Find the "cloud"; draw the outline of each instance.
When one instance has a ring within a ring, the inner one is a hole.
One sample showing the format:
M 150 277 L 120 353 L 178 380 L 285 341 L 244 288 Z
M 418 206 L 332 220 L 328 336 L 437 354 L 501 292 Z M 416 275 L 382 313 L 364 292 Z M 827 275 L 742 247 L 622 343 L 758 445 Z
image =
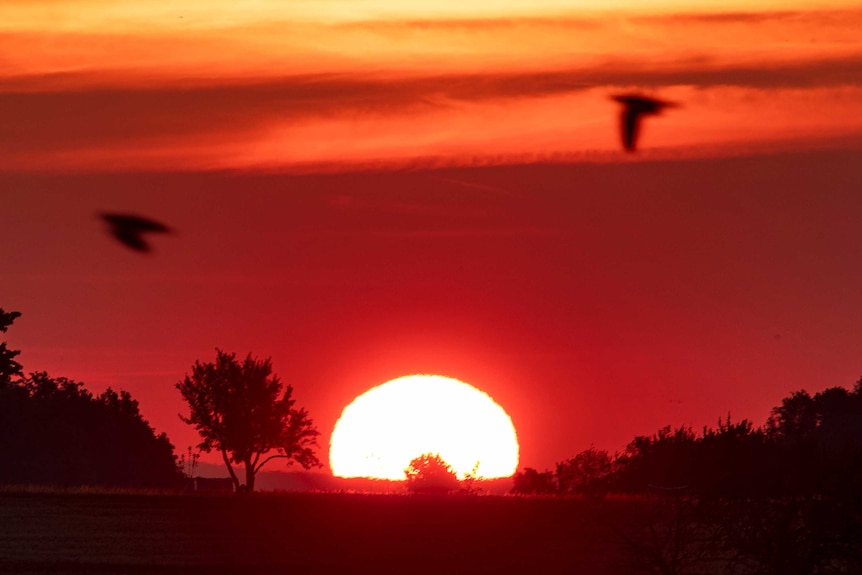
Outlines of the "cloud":
M 858 21 L 862 15 L 862 11 L 857 9 L 827 10 L 792 10 L 750 11 L 746 12 L 740 11 L 688 13 L 680 12 L 658 15 L 647 15 L 636 17 L 639 21 L 652 24 L 678 24 L 682 25 L 699 24 L 753 24 L 757 25 L 774 22 L 785 23 L 795 23 L 819 27 L 826 25 L 842 24 L 848 26 L 854 21 Z
M 615 89 L 633 87 L 657 90 L 678 85 L 706 88 L 725 86 L 763 90 L 855 86 L 862 75 L 862 55 L 824 60 L 765 65 L 712 66 L 709 62 L 692 61 L 682 66 L 646 68 L 634 64 L 622 63 L 594 68 L 505 73 L 398 76 L 351 74 L 306 75 L 256 81 L 246 80 L 193 87 L 50 89 L 60 84 L 75 86 L 75 74 L 54 75 L 7 79 L 0 83 L 0 152 L 45 151 L 119 143 L 171 140 L 179 142 L 188 137 L 250 137 L 255 131 L 274 122 L 286 123 L 363 116 L 386 116 L 409 112 L 414 114 L 470 103 L 550 97 L 599 88 Z
M 169 15 L 173 7 L 152 22 L 143 17 L 147 10 L 132 13 L 107 27 L 53 25 L 54 19 L 39 18 L 30 26 L 9 24 L 0 27 L 0 75 L 78 71 L 99 72 L 108 77 L 131 73 L 149 79 L 166 78 L 185 83 L 194 78 L 273 77 L 302 73 L 356 72 L 360 70 L 385 70 L 427 74 L 559 67 L 581 68 L 598 65 L 611 57 L 670 62 L 694 53 L 722 62 L 729 59 L 761 61 L 778 58 L 822 58 L 862 51 L 862 43 L 857 32 L 862 24 L 862 10 L 826 11 L 815 10 L 711 13 L 705 12 L 646 15 L 621 11 L 599 14 L 549 14 L 539 11 L 521 16 L 405 19 L 381 17 L 372 20 L 346 21 L 342 19 L 312 21 L 289 19 L 283 14 L 266 14 L 267 18 L 227 20 L 218 26 L 191 26 Z
M 0 70 L 0 169 L 109 164 L 121 166 L 219 167 L 263 163 L 364 161 L 461 156 L 469 164 L 494 155 L 526 157 L 614 150 L 613 112 L 605 97 L 613 91 L 635 89 L 684 98 L 685 108 L 660 120 L 677 130 L 703 134 L 707 141 L 741 139 L 729 128 L 746 117 L 777 138 L 805 138 L 837 100 L 843 113 L 859 111 L 846 98 L 857 93 L 862 70 L 862 44 L 846 31 L 862 21 L 862 10 L 816 12 L 707 13 L 605 18 L 531 16 L 527 17 L 416 19 L 304 24 L 258 23 L 173 36 L 163 30 L 138 30 L 126 40 L 115 34 L 10 32 L 1 35 Z M 802 34 L 808 30 L 830 39 L 821 45 Z M 834 122 L 825 121 L 822 137 L 836 136 Z M 30 55 L 37 73 L 21 74 Z M 664 145 L 692 144 L 679 136 Z

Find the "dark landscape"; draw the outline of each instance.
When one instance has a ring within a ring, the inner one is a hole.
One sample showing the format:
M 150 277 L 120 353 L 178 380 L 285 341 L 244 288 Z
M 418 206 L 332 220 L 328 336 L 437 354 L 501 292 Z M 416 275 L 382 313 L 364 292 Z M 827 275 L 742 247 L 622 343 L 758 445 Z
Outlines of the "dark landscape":
M 820 516 L 821 524 L 803 523 L 818 515 L 814 501 L 723 503 L 705 511 L 694 500 L 664 495 L 597 499 L 542 497 L 376 495 L 324 493 L 273 493 L 243 497 L 223 496 L 80 492 L 71 493 L 5 490 L 0 499 L 0 573 L 489 573 L 606 574 L 663 573 L 668 574 L 809 573 L 815 558 L 818 573 L 858 573 L 858 550 L 834 537 L 835 518 Z M 823 553 L 842 551 L 824 562 Z
M 111 494 L 3 493 L 0 499 L 0 573 L 430 573 L 623 573 L 623 558 L 614 542 L 612 525 L 621 525 L 631 514 L 632 500 L 609 500 L 598 503 L 550 498 L 398 496 L 347 494 L 265 494 L 248 497 Z
M 179 385 L 193 410 L 186 422 L 195 425 L 204 442 L 178 457 L 166 434 L 156 434 L 127 391 L 92 394 L 83 383 L 34 371 L 25 376 L 16 350 L 0 345 L 0 573 L 555 573 L 691 575 L 822 575 L 859 573 L 862 563 L 862 378 L 850 389 L 835 386 L 813 394 L 800 389 L 781 400 L 763 425 L 719 417 L 715 427 L 666 426 L 649 435 L 637 436 L 615 454 L 591 446 L 545 470 L 523 467 L 510 478 L 459 477 L 439 454 L 426 453 L 411 460 L 399 482 L 363 477 L 345 478 L 319 472 L 315 425 L 272 371 L 270 361 L 219 352 L 215 363 L 199 361 Z M 274 458 L 296 462 L 307 471 L 259 471 Z M 221 452 L 225 465 L 219 479 L 215 465 L 199 463 L 200 450 Z M 4 333 L 22 314 L 0 310 L 0 328 Z

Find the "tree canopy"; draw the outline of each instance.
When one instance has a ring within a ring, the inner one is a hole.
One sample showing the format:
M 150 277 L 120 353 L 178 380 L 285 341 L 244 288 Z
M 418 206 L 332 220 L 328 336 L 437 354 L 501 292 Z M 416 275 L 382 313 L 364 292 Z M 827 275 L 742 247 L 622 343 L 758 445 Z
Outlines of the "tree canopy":
M 590 484 L 615 492 L 637 495 L 638 506 L 618 535 L 632 565 L 645 572 L 662 574 L 725 572 L 813 575 L 824 573 L 861 573 L 862 569 L 862 502 L 858 486 L 862 485 L 862 379 L 850 390 L 834 386 L 812 395 L 801 389 L 784 398 L 760 428 L 745 420 L 718 419 L 718 425 L 698 432 L 687 426 L 661 428 L 654 434 L 634 437 L 623 452 L 614 455 L 590 449 L 557 464 L 555 472 L 526 468 L 513 477 L 513 494 L 571 493 L 590 496 Z
M 557 464 L 556 474 L 559 490 L 563 493 L 573 493 L 591 496 L 599 496 L 605 494 L 609 487 L 609 481 L 613 468 L 612 458 L 608 452 L 591 447 L 572 458 Z
M 45 372 L 34 372 L 25 377 L 22 366 L 13 359 L 21 352 L 8 349 L 5 342 L 0 342 L 0 484 L 44 484 L 66 486 L 93 485 L 114 487 L 169 488 L 177 487 L 181 480 L 171 444 L 165 434 L 157 435 L 140 413 L 137 402 L 125 391 L 116 392 L 110 388 L 97 396 L 86 390 L 83 383 L 61 377 L 51 377 Z M 5 332 L 20 313 L 0 310 L 0 332 Z
M 660 428 L 655 434 L 635 436 L 622 453 L 614 455 L 591 448 L 557 464 L 555 471 L 522 470 L 514 476 L 513 493 L 549 493 L 595 495 L 608 491 L 636 493 L 681 489 L 693 494 L 710 497 L 772 497 L 805 495 L 849 497 L 862 480 L 862 379 L 850 390 L 836 386 L 812 395 L 803 390 L 792 393 L 773 409 L 764 426 L 757 427 L 748 420 L 732 421 L 730 416 L 718 419 L 717 427 L 704 427 L 700 434 L 688 426 Z
M 557 490 L 554 473 L 550 471 L 546 471 L 540 472 L 533 468 L 528 467 L 516 473 L 513 477 L 513 484 L 512 493 L 524 495 L 531 494 L 555 494 Z
M 289 464 L 296 462 L 305 469 L 321 465 L 315 453 L 316 439 L 319 434 L 306 410 L 295 407 L 292 385 L 284 387 L 277 375 L 273 374 L 270 358 L 259 360 L 250 354 L 243 360 L 237 360 L 236 355 L 217 349 L 215 362 L 195 362 L 189 375 L 175 385 L 190 408 L 190 416 L 179 416 L 185 423 L 195 426 L 202 439 L 199 448 L 207 452 L 215 450 L 221 453 L 228 471 L 238 490 L 243 488 L 232 464 L 242 465 L 245 469 L 245 489 L 251 492 L 254 488 L 256 475 L 265 464 L 274 459 L 286 459 Z
M 9 384 L 13 377 L 22 375 L 22 366 L 14 358 L 20 354 L 20 350 L 12 350 L 8 349 L 6 342 L 0 342 L 0 386 Z M 14 321 L 21 315 L 20 312 L 6 312 L 0 307 L 0 332 L 5 333 Z
M 450 465 L 441 458 L 439 454 L 427 453 L 411 460 L 405 472 L 407 490 L 412 493 L 446 493 L 459 490 L 460 484 L 456 474 Z
M 65 378 L 53 378 L 43 371 L 13 381 L 0 392 L 0 484 L 45 484 L 65 486 L 93 485 L 115 487 L 152 488 L 174 488 L 180 485 L 181 475 L 177 467 L 173 446 L 164 433 L 157 435 L 140 413 L 137 402 L 125 391 L 116 392 L 110 388 L 95 397 L 82 383 Z

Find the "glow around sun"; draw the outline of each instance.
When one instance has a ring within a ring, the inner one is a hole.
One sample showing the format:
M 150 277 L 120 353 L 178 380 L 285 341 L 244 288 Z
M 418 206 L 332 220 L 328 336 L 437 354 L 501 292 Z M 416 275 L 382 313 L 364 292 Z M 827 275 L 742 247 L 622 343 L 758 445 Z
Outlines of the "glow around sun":
M 461 478 L 475 468 L 477 477 L 490 478 L 511 476 L 516 470 L 519 456 L 519 444 L 511 419 L 501 406 L 485 393 L 470 385 L 456 379 L 435 375 L 411 375 L 392 380 L 369 390 L 359 396 L 345 408 L 333 431 L 330 449 L 330 465 L 334 475 L 344 477 L 366 477 L 396 480 L 404 479 L 404 470 L 412 459 L 426 453 L 439 454 Z

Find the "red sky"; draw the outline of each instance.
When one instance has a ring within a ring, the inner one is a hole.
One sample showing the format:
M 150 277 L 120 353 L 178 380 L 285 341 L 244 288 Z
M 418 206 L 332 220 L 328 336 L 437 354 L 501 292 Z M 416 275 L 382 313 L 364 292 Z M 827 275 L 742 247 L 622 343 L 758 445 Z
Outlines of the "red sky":
M 710 425 L 728 413 L 763 423 L 771 407 L 793 390 L 852 384 L 862 375 L 862 97 L 861 3 L 837 2 L 817 11 L 784 3 L 739 4 L 719 13 L 719 3 L 702 2 L 696 13 L 679 2 L 619 2 L 585 11 L 575 2 L 418 3 L 409 9 L 382 0 L 260 3 L 240 11 L 232 4 L 111 2 L 0 2 L 0 307 L 24 313 L 7 335 L 26 368 L 84 380 L 94 392 L 110 386 L 130 390 L 151 423 L 183 450 L 196 436 L 175 415 L 184 409 L 174 385 L 195 361 L 214 358 L 214 347 L 268 356 L 321 427 L 323 453 L 339 411 L 362 390 L 407 373 L 439 373 L 471 382 L 496 398 L 512 416 L 522 442 L 522 465 L 544 468 L 591 445 L 613 450 L 666 424 Z M 635 88 L 682 104 L 645 124 L 642 152 L 631 158 L 618 150 L 615 106 L 607 96 Z M 157 239 L 155 255 L 139 256 L 109 241 L 94 213 L 124 210 L 158 218 L 179 231 Z

